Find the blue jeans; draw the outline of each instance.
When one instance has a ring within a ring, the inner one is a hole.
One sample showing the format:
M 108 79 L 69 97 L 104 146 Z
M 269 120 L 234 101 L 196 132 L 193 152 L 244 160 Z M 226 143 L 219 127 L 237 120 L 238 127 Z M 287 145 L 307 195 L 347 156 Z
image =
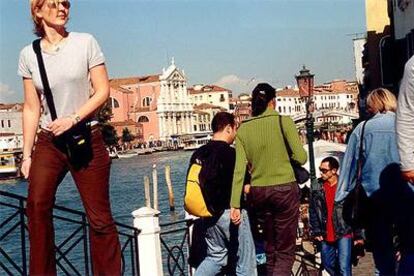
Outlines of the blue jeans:
M 231 229 L 230 210 L 225 210 L 224 212 L 217 221 L 213 221 L 213 219 L 205 219 L 206 230 L 207 256 L 198 267 L 195 273 L 195 276 L 206 276 L 211 275 L 213 276 L 219 274 L 228 262 L 233 262 L 230 249 L 233 238 L 237 238 L 238 244 L 237 252 L 234 260 L 237 264 L 236 269 L 236 274 L 241 275 L 252 276 L 257 275 L 255 249 L 253 239 L 246 210 L 242 210 L 241 216 L 242 216 L 241 222 L 239 226 L 235 228 L 239 234 L 235 237 L 231 234 Z
M 352 238 L 342 238 L 332 243 L 324 241 L 322 242 L 322 246 L 321 253 L 322 263 L 327 272 L 331 275 L 340 275 L 344 276 L 348 275 L 352 275 L 351 262 L 351 258 Z

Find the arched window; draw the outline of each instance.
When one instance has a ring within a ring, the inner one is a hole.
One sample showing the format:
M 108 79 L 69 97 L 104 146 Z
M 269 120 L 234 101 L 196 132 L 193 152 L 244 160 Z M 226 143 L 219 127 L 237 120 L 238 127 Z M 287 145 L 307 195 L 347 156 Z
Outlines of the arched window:
M 151 103 L 152 100 L 151 97 L 146 97 L 144 98 L 143 98 L 142 102 L 142 106 L 145 107 L 149 107 Z
M 112 108 L 119 108 L 119 103 L 115 98 L 111 97 L 111 104 Z
M 140 116 L 138 120 L 139 123 L 148 122 L 149 122 L 149 120 L 147 116 Z

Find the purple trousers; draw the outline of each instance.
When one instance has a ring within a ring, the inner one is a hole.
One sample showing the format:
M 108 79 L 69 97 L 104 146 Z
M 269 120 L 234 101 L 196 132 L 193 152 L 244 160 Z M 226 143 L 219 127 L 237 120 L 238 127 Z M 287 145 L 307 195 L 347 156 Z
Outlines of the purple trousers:
M 39 133 L 32 159 L 32 163 L 29 174 L 29 188 L 27 206 L 27 210 L 30 245 L 30 275 L 57 275 L 56 264 L 53 221 L 52 216 L 57 188 L 65 175 L 69 170 L 77 186 L 90 226 L 89 232 L 93 275 L 121 275 L 121 250 L 117 230 L 111 213 L 109 195 L 110 158 L 105 148 L 100 130 L 96 127 L 92 132 L 92 138 L 93 158 L 87 167 L 79 170 L 74 170 L 65 155 L 55 147 L 52 141 L 54 135 L 43 130 Z
M 252 186 L 250 193 L 251 204 L 253 205 L 254 209 L 258 216 L 264 218 L 264 243 L 266 255 L 266 272 L 268 276 L 290 276 L 295 257 L 296 237 L 296 233 L 298 224 L 300 196 L 299 187 L 295 182 L 285 184 L 259 187 L 260 186 Z

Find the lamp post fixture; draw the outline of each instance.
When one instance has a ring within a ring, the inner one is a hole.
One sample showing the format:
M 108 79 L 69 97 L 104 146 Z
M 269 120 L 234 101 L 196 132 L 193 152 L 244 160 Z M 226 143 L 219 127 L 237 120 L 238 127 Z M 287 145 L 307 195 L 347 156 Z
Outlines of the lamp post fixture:
M 316 180 L 315 161 L 313 144 L 314 136 L 314 119 L 312 114 L 314 110 L 313 96 L 314 76 L 304 65 L 297 76 L 295 76 L 299 90 L 299 93 L 302 100 L 306 101 L 306 135 L 308 143 L 309 162 L 311 185 L 312 186 L 315 184 Z

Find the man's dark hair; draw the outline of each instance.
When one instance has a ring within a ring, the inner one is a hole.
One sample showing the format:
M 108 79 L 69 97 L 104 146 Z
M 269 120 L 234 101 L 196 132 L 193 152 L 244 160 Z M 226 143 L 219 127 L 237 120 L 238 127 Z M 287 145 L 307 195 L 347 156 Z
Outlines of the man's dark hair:
M 331 157 L 327 157 L 322 160 L 322 163 L 328 162 L 329 164 L 329 166 L 331 170 L 334 169 L 338 170 L 339 168 L 339 163 L 336 158 L 329 156 Z
M 215 133 L 221 131 L 228 125 L 229 125 L 232 127 L 234 127 L 236 123 L 235 124 L 235 119 L 234 115 L 227 112 L 218 112 L 213 118 L 211 125 L 214 134 Z

